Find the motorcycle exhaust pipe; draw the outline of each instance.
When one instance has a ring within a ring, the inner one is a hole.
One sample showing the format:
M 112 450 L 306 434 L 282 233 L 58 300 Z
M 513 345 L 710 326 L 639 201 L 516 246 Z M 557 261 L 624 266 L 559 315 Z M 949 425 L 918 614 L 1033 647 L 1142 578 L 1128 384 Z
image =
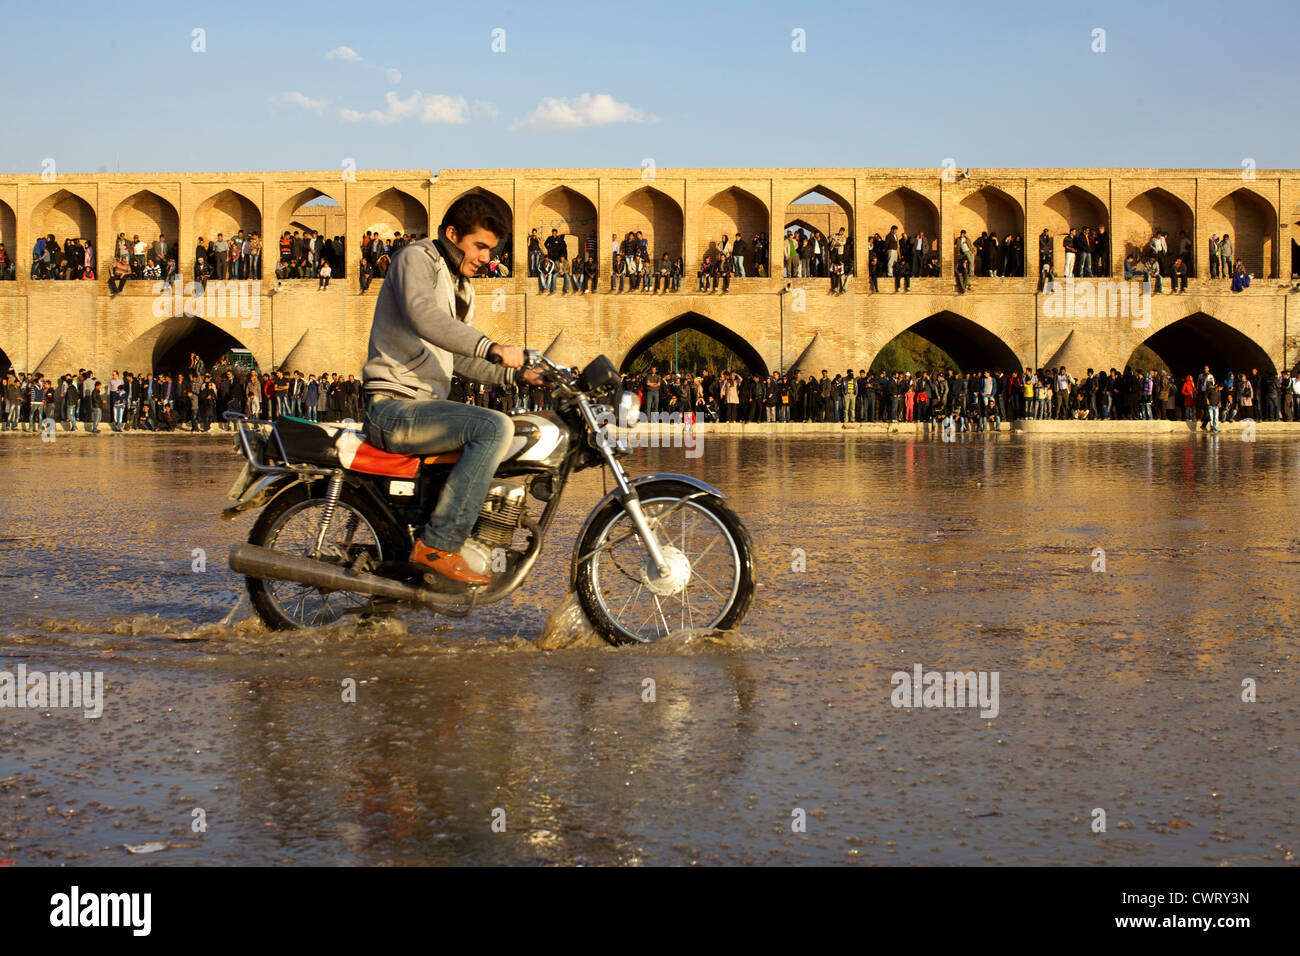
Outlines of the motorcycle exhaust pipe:
M 325 590 L 350 591 L 401 601 L 430 605 L 451 610 L 463 609 L 468 602 L 455 600 L 455 596 L 440 594 L 404 583 L 373 575 L 353 573 L 339 566 L 301 556 L 296 556 L 246 543 L 239 543 L 232 548 L 229 557 L 229 565 L 232 570 L 247 577 L 290 581 Z

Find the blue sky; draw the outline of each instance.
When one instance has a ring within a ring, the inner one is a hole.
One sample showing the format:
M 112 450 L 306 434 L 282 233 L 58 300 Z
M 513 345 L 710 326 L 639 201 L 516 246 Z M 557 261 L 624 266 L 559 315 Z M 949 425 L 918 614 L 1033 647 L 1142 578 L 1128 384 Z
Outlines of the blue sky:
M 1295 3 L 967 3 L 580 3 L 503 1 L 491 4 L 353 3 L 201 3 L 150 8 L 129 4 L 4 4 L 5 54 L 0 69 L 8 107 L 0 150 L 0 173 L 39 173 L 45 157 L 55 158 L 59 172 L 337 169 L 350 158 L 359 169 L 546 167 L 660 166 L 940 166 L 946 157 L 970 167 L 1239 167 L 1249 157 L 1260 168 L 1296 168 L 1300 74 L 1294 53 L 1300 9 Z M 804 31 L 806 52 L 792 51 L 795 29 Z M 1105 30 L 1105 52 L 1092 52 L 1097 28 Z M 195 28 L 204 30 L 205 52 L 193 52 Z M 492 52 L 496 29 L 504 30 L 504 52 Z

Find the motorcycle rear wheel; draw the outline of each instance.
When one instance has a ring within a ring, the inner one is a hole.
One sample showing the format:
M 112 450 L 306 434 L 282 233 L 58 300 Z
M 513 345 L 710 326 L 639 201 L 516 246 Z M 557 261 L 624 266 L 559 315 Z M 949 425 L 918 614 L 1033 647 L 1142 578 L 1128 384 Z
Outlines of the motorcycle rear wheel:
M 271 629 L 282 630 L 327 625 L 347 615 L 375 614 L 372 596 L 348 591 L 327 591 L 290 581 L 249 578 L 245 579 L 251 602 L 262 621 Z M 349 567 L 364 553 L 374 565 L 391 558 L 398 548 L 395 532 L 360 495 L 345 487 L 340 494 L 324 544 L 326 554 L 319 559 Z M 300 484 L 280 494 L 264 509 L 250 533 L 248 543 L 301 556 L 312 556 L 325 499 L 311 494 L 306 486 Z
M 652 643 L 680 630 L 714 632 L 737 627 L 752 604 L 755 588 L 753 544 L 742 522 L 721 500 L 710 495 L 682 501 L 700 490 L 693 486 L 674 481 L 656 481 L 637 488 L 644 512 L 653 523 L 668 511 L 655 528 L 661 547 L 678 570 L 675 584 L 656 583 L 646 550 L 621 504 L 613 500 L 598 513 L 577 547 L 580 560 L 573 581 L 581 607 L 597 631 L 613 644 Z

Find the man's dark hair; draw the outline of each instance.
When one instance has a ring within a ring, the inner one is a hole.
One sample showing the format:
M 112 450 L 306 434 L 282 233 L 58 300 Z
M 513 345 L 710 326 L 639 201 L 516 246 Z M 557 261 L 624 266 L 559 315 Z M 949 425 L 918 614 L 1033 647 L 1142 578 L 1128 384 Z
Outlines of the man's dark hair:
M 479 228 L 484 229 L 496 235 L 499 241 L 508 237 L 508 231 L 495 208 L 484 198 L 475 194 L 469 194 L 458 199 L 448 208 L 438 229 L 439 236 L 445 236 L 447 227 L 451 225 L 456 231 L 458 236 L 463 237 Z

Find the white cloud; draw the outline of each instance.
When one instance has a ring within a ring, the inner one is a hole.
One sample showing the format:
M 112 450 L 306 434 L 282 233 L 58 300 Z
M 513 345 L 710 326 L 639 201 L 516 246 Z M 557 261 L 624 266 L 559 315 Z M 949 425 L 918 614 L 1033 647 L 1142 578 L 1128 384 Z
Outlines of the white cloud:
M 339 46 L 325 53 L 327 58 L 341 60 L 347 62 L 360 62 L 363 58 L 353 50 L 346 46 Z
M 564 130 L 619 123 L 633 123 L 656 122 L 658 118 L 628 104 L 618 102 L 608 94 L 596 94 L 584 93 L 575 99 L 567 100 L 550 97 L 545 98 L 524 120 L 517 120 L 511 124 L 510 129 L 529 128 L 543 130 Z
M 400 84 L 402 75 L 400 71 L 391 67 L 386 70 L 388 80 L 390 84 L 395 85 Z
M 270 96 L 270 101 L 279 105 L 293 106 L 306 109 L 320 115 L 324 112 L 327 104 L 327 99 L 312 99 L 297 91 L 290 91 Z
M 462 124 L 468 121 L 469 106 L 465 98 L 436 94 L 425 95 L 417 90 L 404 100 L 391 90 L 385 94 L 386 107 L 382 110 L 359 111 L 345 108 L 338 111 L 341 118 L 349 122 L 371 122 L 383 125 L 414 117 L 424 124 Z

